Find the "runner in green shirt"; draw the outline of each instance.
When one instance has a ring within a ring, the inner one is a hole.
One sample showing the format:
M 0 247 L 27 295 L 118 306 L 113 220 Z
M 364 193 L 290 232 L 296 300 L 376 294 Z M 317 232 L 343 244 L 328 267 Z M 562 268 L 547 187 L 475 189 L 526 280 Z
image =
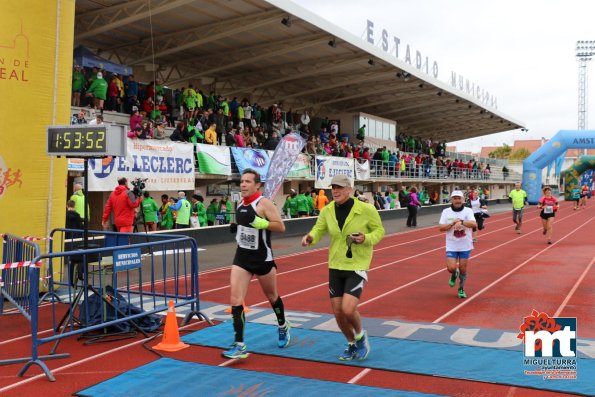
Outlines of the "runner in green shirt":
M 73 92 L 72 101 L 72 106 L 80 106 L 80 96 L 83 91 L 86 78 L 82 72 L 82 68 L 78 65 L 75 65 L 74 70 L 72 76 L 72 94 Z
M 515 230 L 517 234 L 521 234 L 522 218 L 524 206 L 526 205 L 527 201 L 527 195 L 525 191 L 521 189 L 521 184 L 522 183 L 519 182 L 515 183 L 515 189 L 509 193 L 509 200 L 512 204 L 513 208 L 513 221 L 515 224 Z

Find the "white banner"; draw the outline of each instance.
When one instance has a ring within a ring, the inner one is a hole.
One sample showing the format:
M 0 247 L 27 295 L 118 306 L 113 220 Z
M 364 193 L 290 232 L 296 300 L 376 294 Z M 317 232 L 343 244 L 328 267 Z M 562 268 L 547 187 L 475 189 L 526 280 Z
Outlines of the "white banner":
M 127 158 L 119 157 L 115 158 L 111 156 L 103 159 L 89 159 L 89 191 L 112 191 L 117 185 L 117 180 L 121 177 L 125 177 L 130 181 L 136 178 L 146 179 L 146 190 L 174 191 L 183 190 L 193 190 L 195 186 L 193 151 L 193 145 L 176 142 L 149 140 L 139 140 L 127 139 Z
M 330 182 L 335 175 L 344 174 L 348 176 L 353 182 L 354 174 L 354 159 L 352 158 L 316 156 L 315 161 L 316 170 L 315 175 L 315 188 L 320 189 L 330 189 Z
M 230 176 L 232 174 L 231 165 L 230 147 L 217 145 L 203 144 L 196 144 L 197 152 L 197 156 L 199 167 L 199 172 L 206 174 L 214 174 Z
M 355 178 L 358 180 L 369 180 L 370 178 L 370 163 L 367 159 L 364 163 L 355 162 Z

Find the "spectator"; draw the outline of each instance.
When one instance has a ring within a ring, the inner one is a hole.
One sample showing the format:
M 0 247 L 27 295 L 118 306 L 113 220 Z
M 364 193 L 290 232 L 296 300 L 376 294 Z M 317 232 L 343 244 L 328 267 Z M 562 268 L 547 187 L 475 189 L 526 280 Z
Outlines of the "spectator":
M 102 115 L 99 113 L 97 113 L 95 119 L 92 120 L 87 124 L 92 125 L 103 125 L 104 123 L 103 115 Z
M 203 203 L 205 199 L 201 195 L 195 194 L 191 198 L 192 204 L 192 217 L 196 217 L 196 221 L 192 221 L 197 224 L 192 227 L 203 227 L 207 226 L 207 211 Z
M 84 210 L 85 212 L 85 204 L 86 200 L 82 185 L 76 182 L 73 189 L 73 193 L 70 198 L 70 201 L 73 201 L 75 203 L 75 207 L 76 212 L 80 215 L 81 219 L 85 218 Z M 90 209 L 87 203 L 87 220 L 91 219 L 90 218 Z
M 107 110 L 113 111 L 117 111 L 117 102 L 119 95 L 119 89 L 116 76 L 115 74 L 111 76 L 110 81 L 108 85 L 107 98 Z
M 131 130 L 135 130 L 136 128 L 141 127 L 142 119 L 143 121 L 143 117 L 144 116 L 140 115 L 138 107 L 134 106 L 132 108 L 132 114 L 129 121 L 130 127 Z
M 175 227 L 176 229 L 189 228 L 190 225 L 191 205 L 188 201 L 185 196 L 185 192 L 179 190 L 178 195 L 178 201 L 174 205 L 170 206 L 171 209 L 176 211 L 176 222 Z
M 218 204 L 217 199 L 212 199 L 211 202 L 206 211 L 207 221 L 207 225 L 212 227 L 215 223 L 216 219 L 216 215 L 218 212 Z
M 127 102 L 133 98 L 137 101 L 138 95 L 138 84 L 134 79 L 134 75 L 129 75 L 125 84 L 124 85 L 125 94 L 127 99 Z
M 100 72 L 96 75 L 97 77 L 90 86 L 87 91 L 86 96 L 93 98 L 94 108 L 102 111 L 104 106 L 104 102 L 106 99 L 108 87 L 108 83 L 103 79 L 103 74 Z
M 157 121 L 155 131 L 154 129 L 154 134 L 153 138 L 158 140 L 162 140 L 165 139 L 166 135 L 166 131 L 165 129 L 164 122 L 160 121 Z
M 365 131 L 366 125 L 364 124 L 363 126 L 359 128 L 357 133 L 356 137 L 360 142 L 364 142 L 365 138 Z
M 417 190 L 415 187 L 411 187 L 409 191 L 409 198 L 407 206 L 408 212 L 407 227 L 417 227 L 417 213 L 418 207 L 421 207 L 421 203 L 419 201 L 417 194 Z
M 73 115 L 71 119 L 71 124 L 75 125 L 80 124 L 87 124 L 87 120 L 85 118 L 85 111 L 84 109 L 80 109 L 78 113 Z
M 169 198 L 167 194 L 162 194 L 161 196 L 161 200 L 162 204 L 159 208 L 159 219 L 162 220 L 166 213 L 170 205 Z
M 188 141 L 185 135 L 186 125 L 184 121 L 178 123 L 176 127 L 172 133 L 170 137 L 171 142 L 172 141 L 183 142 L 188 142 Z
M 233 214 L 234 209 L 233 207 L 233 203 L 229 200 L 227 195 L 223 195 L 219 204 L 219 211 L 217 212 L 225 214 L 225 219 L 224 223 L 228 225 L 231 221 Z
M 267 141 L 265 145 L 265 149 L 270 150 L 275 150 L 279 142 L 279 139 L 277 131 L 273 131 L 271 136 Z
M 83 219 L 75 209 L 76 203 L 72 200 L 67 200 L 67 207 L 65 227 L 67 229 L 76 229 L 80 230 L 84 228 L 84 224 Z M 72 238 L 79 237 L 77 233 L 68 232 L 65 235 L 66 238 Z
M 505 179 L 509 177 L 509 169 L 505 166 L 503 166 L 502 169 L 503 179 L 505 180 L 507 180 Z
M 177 203 L 177 199 L 172 197 L 168 199 L 167 207 L 164 214 L 161 218 L 160 225 L 159 225 L 161 230 L 170 230 L 174 228 L 175 222 L 176 217 L 175 212 L 171 207 Z
M 217 145 L 218 143 L 216 128 L 218 126 L 214 123 L 212 123 L 205 133 L 205 140 L 207 144 Z
M 80 101 L 80 96 L 84 89 L 85 81 L 85 77 L 82 71 L 81 66 L 75 64 L 72 76 L 72 105 L 77 107 L 81 106 Z
M 150 195 L 148 191 L 145 191 L 143 194 L 144 199 L 142 201 L 142 209 L 143 219 L 145 227 L 145 231 L 148 229 L 152 231 L 157 231 L 157 215 L 159 208 L 154 199 Z

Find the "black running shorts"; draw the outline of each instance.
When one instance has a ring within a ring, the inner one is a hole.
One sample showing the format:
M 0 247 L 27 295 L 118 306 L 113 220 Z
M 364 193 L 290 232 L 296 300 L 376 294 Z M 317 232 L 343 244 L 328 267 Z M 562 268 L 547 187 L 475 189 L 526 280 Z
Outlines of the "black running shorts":
M 363 277 L 354 271 L 349 271 L 333 269 L 329 269 L 329 294 L 330 298 L 341 297 L 345 294 L 351 295 L 359 299 L 363 291 L 365 280 Z

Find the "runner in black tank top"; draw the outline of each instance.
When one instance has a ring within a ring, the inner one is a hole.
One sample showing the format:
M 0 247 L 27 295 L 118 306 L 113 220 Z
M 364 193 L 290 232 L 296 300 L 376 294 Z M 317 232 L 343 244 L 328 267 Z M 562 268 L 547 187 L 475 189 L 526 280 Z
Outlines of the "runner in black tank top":
M 236 239 L 238 246 L 233 264 L 238 266 L 256 275 L 264 275 L 270 272 L 271 268 L 276 266 L 273 259 L 273 255 L 271 245 L 271 231 L 266 229 L 257 229 L 250 225 L 258 214 L 256 210 L 258 203 L 264 198 L 261 196 L 245 206 L 244 202 L 236 209 L 236 220 L 238 227 L 236 234 Z
M 234 342 L 230 348 L 222 353 L 224 357 L 235 359 L 243 359 L 248 357 L 248 352 L 244 340 L 245 317 L 243 305 L 252 277 L 256 276 L 265 295 L 270 302 L 278 322 L 278 348 L 288 347 L 290 340 L 290 323 L 285 319 L 283 302 L 277 291 L 276 278 L 276 266 L 274 262 L 271 246 L 271 232 L 285 232 L 285 227 L 277 209 L 271 200 L 261 196 L 259 190 L 261 186 L 260 175 L 252 169 L 245 169 L 242 175 L 240 183 L 242 201 L 236 212 L 237 224 L 231 224 L 232 232 L 236 232 L 236 239 L 238 246 L 231 270 L 230 280 L 232 313 L 234 333 Z

